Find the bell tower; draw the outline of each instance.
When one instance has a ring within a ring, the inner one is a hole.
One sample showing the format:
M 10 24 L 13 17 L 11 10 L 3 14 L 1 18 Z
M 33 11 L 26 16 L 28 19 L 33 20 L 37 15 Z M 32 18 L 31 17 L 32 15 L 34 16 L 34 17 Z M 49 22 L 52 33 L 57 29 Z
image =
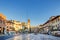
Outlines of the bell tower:
M 28 19 L 28 30 L 30 27 L 30 19 Z

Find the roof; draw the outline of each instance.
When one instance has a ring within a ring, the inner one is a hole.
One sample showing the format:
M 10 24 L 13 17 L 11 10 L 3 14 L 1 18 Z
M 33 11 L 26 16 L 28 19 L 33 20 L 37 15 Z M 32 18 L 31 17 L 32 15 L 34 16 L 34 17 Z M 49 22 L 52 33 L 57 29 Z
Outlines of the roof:
M 0 15 L 3 19 L 6 19 L 6 15 L 5 17 L 1 12 Z
M 7 23 L 13 23 L 14 24 L 12 21 L 8 20 L 7 19 Z
M 49 20 L 42 25 L 44 25 L 50 22 L 51 21 L 55 20 L 56 18 L 60 17 L 60 15 L 57 16 L 53 18 L 54 19 Z

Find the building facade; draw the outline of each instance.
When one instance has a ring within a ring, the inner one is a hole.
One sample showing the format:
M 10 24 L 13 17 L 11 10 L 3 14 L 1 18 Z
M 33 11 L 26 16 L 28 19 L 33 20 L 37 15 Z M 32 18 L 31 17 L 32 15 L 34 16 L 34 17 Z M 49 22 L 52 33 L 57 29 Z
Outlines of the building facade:
M 27 22 L 22 22 L 14 20 L 9 20 L 5 18 L 7 17 L 2 14 L 0 14 L 0 34 L 10 34 L 12 30 L 13 31 L 17 32 L 20 31 L 22 29 L 26 30 L 27 31 L 31 30 L 30 29 L 30 20 L 29 18 Z
M 60 15 L 56 16 L 54 16 L 50 17 L 48 21 L 43 24 L 44 29 L 44 33 L 45 31 L 46 33 L 50 31 L 52 32 L 53 31 L 59 31 L 60 29 Z
M 20 21 L 12 20 L 10 20 L 14 23 L 13 26 L 15 29 L 15 31 L 19 31 L 21 28 L 22 30 L 21 26 L 22 28 L 21 23 Z
M 2 14 L 0 14 L 0 34 L 4 34 L 5 27 L 6 25 L 5 26 L 6 20 L 6 16 L 5 16 Z
M 6 31 L 5 34 L 11 34 L 11 31 L 15 31 L 14 27 L 13 26 L 14 23 L 10 20 L 7 20 L 5 24 L 6 24 L 5 31 Z

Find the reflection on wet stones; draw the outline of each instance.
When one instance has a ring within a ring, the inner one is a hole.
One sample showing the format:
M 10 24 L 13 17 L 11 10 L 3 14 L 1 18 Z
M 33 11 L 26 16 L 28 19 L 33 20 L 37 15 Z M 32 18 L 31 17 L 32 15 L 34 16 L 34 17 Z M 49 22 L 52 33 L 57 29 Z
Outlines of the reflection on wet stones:
M 6 39 L 9 40 L 60 40 L 60 38 L 59 37 L 55 37 L 50 35 L 38 34 L 37 35 L 33 34 L 23 34 L 25 35 L 22 34 L 18 36 L 16 36 L 12 38 Z

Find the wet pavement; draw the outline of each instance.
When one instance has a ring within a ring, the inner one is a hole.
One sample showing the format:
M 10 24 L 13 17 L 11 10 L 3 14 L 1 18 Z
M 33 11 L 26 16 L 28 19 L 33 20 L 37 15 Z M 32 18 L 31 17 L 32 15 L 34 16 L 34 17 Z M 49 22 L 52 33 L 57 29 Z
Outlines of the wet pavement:
M 0 40 L 2 39 L 3 40 L 60 40 L 60 37 L 51 36 L 51 35 L 39 34 L 34 35 L 36 34 L 19 34 L 21 35 L 11 36 L 4 36 L 0 37 Z
M 6 40 L 6 39 L 14 37 L 14 35 L 6 35 L 4 36 L 0 36 L 0 40 Z

